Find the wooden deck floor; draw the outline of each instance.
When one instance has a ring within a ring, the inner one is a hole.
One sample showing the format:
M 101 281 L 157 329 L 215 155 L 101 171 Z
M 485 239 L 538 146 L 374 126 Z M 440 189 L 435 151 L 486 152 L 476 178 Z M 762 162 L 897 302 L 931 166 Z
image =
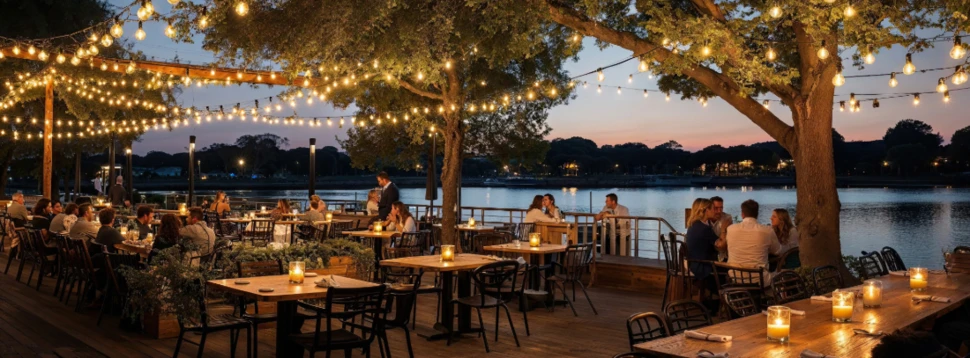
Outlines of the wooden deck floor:
M 483 311 L 484 322 L 489 329 L 489 342 L 492 353 L 486 354 L 480 337 L 472 335 L 446 346 L 444 342 L 430 342 L 411 333 L 415 357 L 607 357 L 629 350 L 624 321 L 631 313 L 646 311 L 658 311 L 662 292 L 648 294 L 604 288 L 592 288 L 589 293 L 600 314 L 595 316 L 580 292 L 576 304 L 578 318 L 566 307 L 550 312 L 540 308 L 529 313 L 531 336 L 527 337 L 521 314 L 513 307 L 513 318 L 522 347 L 516 347 L 504 315 L 501 320 L 498 343 L 494 341 L 494 311 Z M 14 280 L 16 267 L 12 267 L 9 274 L 0 276 L 0 342 L 0 356 L 6 357 L 8 352 L 26 356 L 56 353 L 54 348 L 61 348 L 62 356 L 77 352 L 75 356 L 144 357 L 172 357 L 176 339 L 153 339 L 141 334 L 119 330 L 117 316 L 108 316 L 100 326 L 96 326 L 97 309 L 90 309 L 78 314 L 52 296 L 54 280 L 46 280 L 39 291 Z M 430 333 L 434 318 L 435 301 L 432 295 L 418 299 L 417 333 Z M 205 357 L 229 357 L 228 334 L 222 333 L 208 337 Z M 390 330 L 388 334 L 393 357 L 408 357 L 402 330 Z M 259 355 L 265 357 L 274 356 L 274 329 L 262 329 L 259 338 Z M 198 352 L 194 345 L 184 344 L 180 356 L 195 356 Z M 0 255 L 0 267 L 5 266 L 7 253 Z M 244 351 L 240 345 L 240 356 L 244 356 Z M 304 330 L 311 330 L 309 322 Z

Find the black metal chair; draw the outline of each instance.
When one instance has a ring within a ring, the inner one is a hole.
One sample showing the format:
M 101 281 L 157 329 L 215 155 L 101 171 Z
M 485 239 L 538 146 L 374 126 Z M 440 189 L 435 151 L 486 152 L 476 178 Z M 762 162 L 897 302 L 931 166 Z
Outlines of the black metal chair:
M 689 329 L 694 329 L 704 327 L 713 324 L 711 316 L 706 308 L 699 302 L 692 300 L 679 300 L 668 304 L 664 309 L 664 313 L 667 318 L 667 324 L 671 335 L 675 335 Z
M 612 357 L 615 358 L 651 358 L 655 357 L 654 355 L 649 353 L 635 352 L 629 352 L 625 353 L 621 353 L 614 356 Z
M 387 289 L 386 293 L 388 300 L 387 309 L 383 323 L 384 329 L 400 328 L 404 330 L 409 357 L 414 357 L 411 341 L 411 332 L 407 325 L 412 324 L 412 312 L 414 311 L 418 292 L 422 287 L 421 282 L 423 270 L 416 270 L 409 268 L 402 268 L 382 267 L 382 280 Z M 385 335 L 378 336 L 378 343 L 390 357 L 390 349 L 388 340 Z M 393 306 L 395 313 L 394 318 L 387 318 Z
M 749 289 L 741 288 L 731 288 L 729 289 L 722 290 L 720 296 L 724 305 L 728 307 L 732 316 L 731 318 L 737 318 L 744 317 L 760 313 L 760 308 L 758 302 L 756 302 Z
M 667 326 L 666 319 L 662 316 L 653 312 L 642 312 L 631 315 L 627 320 L 626 325 L 631 351 L 634 350 L 634 345 L 640 343 L 648 342 L 656 339 L 671 336 Z
M 277 313 L 259 313 L 259 307 L 258 302 L 239 297 L 237 308 L 239 312 L 239 317 L 250 322 L 253 326 L 253 345 L 254 357 L 258 355 L 258 333 L 260 324 L 274 322 L 277 320 Z M 272 260 L 268 261 L 237 262 L 237 277 L 241 278 L 261 276 L 280 275 L 284 274 L 284 269 L 281 261 L 277 260 Z M 251 303 L 253 307 L 253 312 L 249 313 L 248 308 Z
M 461 240 L 463 253 L 471 253 L 485 255 L 491 254 L 484 249 L 485 246 L 498 245 L 510 243 L 514 237 L 506 233 L 498 232 L 485 232 L 470 236 L 463 240 Z
M 519 223 L 516 229 L 515 234 L 515 238 L 521 241 L 529 241 L 529 234 L 535 232 L 535 223 Z
M 286 338 L 309 352 L 312 358 L 317 351 L 323 351 L 344 350 L 348 356 L 351 349 L 364 349 L 369 357 L 370 345 L 378 336 L 384 337 L 384 329 L 383 324 L 386 320 L 386 309 L 384 305 L 384 297 L 386 288 L 383 284 L 371 287 L 357 288 L 329 288 L 323 307 L 315 307 L 311 309 L 315 314 L 315 328 L 313 332 L 293 334 Z M 342 310 L 335 309 L 334 305 L 343 306 Z M 340 327 L 334 327 L 334 323 L 338 323 Z M 355 330 L 360 330 L 359 336 Z
M 888 271 L 903 271 L 907 270 L 907 268 L 897 251 L 891 247 L 887 246 L 882 248 L 881 253 L 885 263 Z
M 115 299 L 119 299 L 123 306 L 121 311 L 124 312 L 127 305 L 129 292 L 127 283 L 124 276 L 120 273 L 119 269 L 123 267 L 135 268 L 136 269 L 144 267 L 140 262 L 140 257 L 137 253 L 132 255 L 121 253 L 110 253 L 105 255 L 105 259 L 107 275 L 107 284 L 104 291 L 103 303 L 98 316 L 97 323 L 99 327 L 104 315 L 104 314 L 110 310 Z
M 783 270 L 792 270 L 797 268 L 801 266 L 799 257 L 800 251 L 798 247 L 794 247 L 780 254 L 774 262 L 774 272 L 779 272 Z
M 749 290 L 753 298 L 764 306 L 770 305 L 770 297 L 765 294 L 764 287 L 769 283 L 765 278 L 765 269 L 760 267 L 745 267 L 719 262 L 712 262 L 714 276 L 717 283 L 719 298 L 725 289 L 740 288 Z
M 804 279 L 796 272 L 789 270 L 785 270 L 773 275 L 771 282 L 771 286 L 774 297 L 775 304 L 778 305 L 811 297 L 811 293 L 808 289 Z
M 275 220 L 269 219 L 255 219 L 251 221 L 249 230 L 243 235 L 242 240 L 249 240 L 253 246 L 262 247 L 267 246 L 269 242 L 273 241 L 274 230 L 275 226 Z
M 550 283 L 556 286 L 551 290 L 554 297 L 555 295 L 554 290 L 557 286 L 561 291 L 569 304 L 575 316 L 578 316 L 572 302 L 576 300 L 576 286 L 578 285 L 582 290 L 595 315 L 599 315 L 589 296 L 582 279 L 583 275 L 587 272 L 592 261 L 593 247 L 593 243 L 579 244 L 568 246 L 562 256 L 562 262 L 552 262 L 554 269 L 558 267 L 558 273 L 546 278 L 548 288 Z M 565 287 L 568 282 L 572 287 L 572 300 L 570 301 L 566 293 Z
M 813 269 L 813 279 L 815 286 L 815 294 L 820 295 L 828 294 L 837 289 L 844 288 L 844 282 L 839 269 L 831 265 L 827 265 Z
M 344 236 L 343 232 L 348 231 L 352 231 L 355 227 L 354 222 L 331 222 L 330 225 L 329 236 L 328 238 L 332 239 L 345 237 Z
M 252 340 L 253 324 L 247 320 L 227 314 L 214 316 L 208 315 L 205 299 L 206 295 L 205 284 L 197 279 L 190 289 L 198 292 L 197 299 L 200 317 L 185 317 L 181 315 L 177 316 L 179 328 L 179 333 L 173 357 L 178 357 L 181 346 L 184 341 L 198 346 L 198 357 L 203 357 L 207 336 L 212 333 L 229 330 L 230 343 L 230 355 L 234 357 L 241 330 L 246 329 L 246 347 L 247 357 L 252 356 L 253 345 Z M 185 338 L 185 333 L 196 332 L 201 335 L 199 342 L 194 342 Z
M 476 310 L 478 316 L 486 352 L 490 352 L 481 313 L 481 309 L 493 308 L 497 310 L 501 307 L 505 310 L 517 347 L 520 346 L 511 316 L 505 300 L 499 295 L 488 295 L 488 291 L 498 291 L 506 287 L 517 287 L 516 282 L 519 270 L 519 262 L 512 260 L 505 260 L 484 265 L 472 271 L 472 278 L 478 289 L 479 294 L 455 299 L 449 304 L 456 304 L 460 306 L 467 306 Z M 450 345 L 451 337 L 449 336 L 448 344 Z M 497 331 L 495 339 L 497 341 Z
M 673 296 L 678 299 L 685 293 L 689 296 L 692 289 L 692 280 L 688 278 L 688 274 L 684 263 L 686 256 L 686 245 L 684 241 L 676 240 L 676 233 L 671 233 L 666 237 L 661 234 L 660 239 L 664 253 L 664 257 L 667 271 L 664 292 L 662 300 L 662 308 Z
M 882 261 L 881 254 L 875 251 L 870 253 L 866 253 L 859 257 L 859 273 L 862 280 L 866 280 L 889 274 Z

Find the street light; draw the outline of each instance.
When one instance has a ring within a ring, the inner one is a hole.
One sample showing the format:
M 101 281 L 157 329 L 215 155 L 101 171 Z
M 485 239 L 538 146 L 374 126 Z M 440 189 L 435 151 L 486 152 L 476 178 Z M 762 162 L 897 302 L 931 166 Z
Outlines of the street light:
M 127 162 L 126 173 L 125 171 L 126 186 L 128 198 L 129 202 L 133 200 L 133 195 L 132 190 L 133 192 L 132 173 L 132 151 L 130 147 L 125 149 L 125 151 Z

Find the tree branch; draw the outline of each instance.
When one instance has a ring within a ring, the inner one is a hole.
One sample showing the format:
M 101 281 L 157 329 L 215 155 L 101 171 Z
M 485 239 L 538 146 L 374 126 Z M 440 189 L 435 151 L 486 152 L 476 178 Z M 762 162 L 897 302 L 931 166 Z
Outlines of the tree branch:
M 726 17 L 717 5 L 713 1 L 709 0 L 692 0 L 692 2 L 698 10 L 707 15 L 712 17 L 718 21 L 723 23 L 727 21 Z
M 443 95 L 420 89 L 403 79 L 398 79 L 398 81 L 402 87 L 415 94 L 425 97 L 442 101 L 444 101 L 444 97 Z
M 684 74 L 704 85 L 748 118 L 787 149 L 795 145 L 794 129 L 785 123 L 755 100 L 748 96 L 742 94 L 737 84 L 725 76 L 704 66 L 694 66 L 683 71 Z M 630 50 L 635 54 L 642 54 L 649 53 L 656 61 L 663 62 L 669 58 L 680 58 L 669 50 L 640 37 L 632 32 L 613 29 L 577 13 L 570 8 L 565 8 L 557 4 L 552 0 L 533 0 L 541 2 L 540 6 L 546 6 L 551 19 L 556 22 L 608 43 Z

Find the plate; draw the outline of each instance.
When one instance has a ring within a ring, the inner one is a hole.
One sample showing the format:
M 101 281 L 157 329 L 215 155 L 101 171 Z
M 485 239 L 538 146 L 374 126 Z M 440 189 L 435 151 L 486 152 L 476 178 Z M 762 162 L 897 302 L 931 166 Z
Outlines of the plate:
M 260 292 L 271 292 L 276 291 L 272 288 L 261 288 L 257 290 Z
M 318 275 L 317 273 L 313 272 L 306 272 L 304 273 L 305 277 L 317 277 Z
M 239 285 L 243 285 L 250 284 L 250 281 L 240 280 L 236 280 L 238 281 L 234 281 L 234 284 Z

